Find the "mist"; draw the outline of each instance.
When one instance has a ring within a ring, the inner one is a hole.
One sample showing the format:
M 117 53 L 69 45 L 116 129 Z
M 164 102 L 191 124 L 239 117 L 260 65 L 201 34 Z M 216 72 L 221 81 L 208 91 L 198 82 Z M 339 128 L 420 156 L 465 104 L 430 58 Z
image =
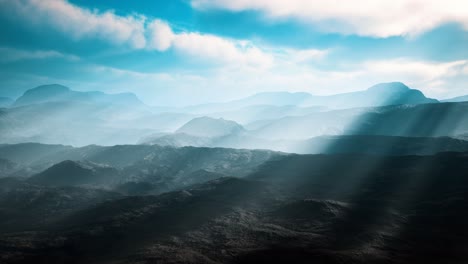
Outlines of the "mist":
M 242 264 L 246 263 L 405 264 L 468 263 L 468 21 L 468 5 L 462 1 L 307 1 L 303 0 L 277 1 L 174 0 L 168 1 L 0 0 L 0 225 L 0 264 L 48 263 L 98 264 Z

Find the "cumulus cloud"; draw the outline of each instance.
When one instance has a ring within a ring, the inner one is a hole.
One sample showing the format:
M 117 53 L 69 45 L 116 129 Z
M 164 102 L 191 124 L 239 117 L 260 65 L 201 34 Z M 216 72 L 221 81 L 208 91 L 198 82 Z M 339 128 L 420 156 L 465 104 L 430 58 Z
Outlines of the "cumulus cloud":
M 284 19 L 291 18 L 315 25 L 322 30 L 341 33 L 380 37 L 385 37 L 403 35 L 412 35 L 427 31 L 441 24 L 452 22 L 459 23 L 468 31 L 468 3 L 464 0 L 379 0 L 371 1 L 365 0 L 343 1 L 301 0 L 238 0 L 234 1 L 228 0 L 192 0 L 192 6 L 200 10 L 213 9 L 223 9 L 235 12 L 249 10 L 254 10 L 263 13 L 270 19 Z
M 274 59 L 272 55 L 263 51 L 258 47 L 247 41 L 232 40 L 208 34 L 203 34 L 196 32 L 181 32 L 175 33 L 172 29 L 169 24 L 161 20 L 154 20 L 148 26 L 149 44 L 148 48 L 161 51 L 165 51 L 172 48 L 178 52 L 191 57 L 197 57 L 209 61 L 214 61 L 220 63 L 232 65 L 239 65 L 266 68 L 271 67 Z
M 155 20 L 148 24 L 147 30 L 149 31 L 148 36 L 149 34 L 149 39 L 148 48 L 155 49 L 160 51 L 164 51 L 170 48 L 172 44 L 174 38 L 174 34 L 170 26 L 165 22 L 161 20 Z
M 255 67 L 263 67 L 267 68 L 272 66 L 273 62 L 273 56 L 264 52 L 259 48 L 244 41 L 232 41 L 212 35 L 206 35 L 195 33 L 182 33 L 174 35 L 173 45 L 175 49 L 191 56 L 194 56 L 210 60 L 215 60 L 221 63 L 227 63 L 237 65 L 243 65 Z
M 142 15 L 136 14 L 120 16 L 111 11 L 90 10 L 76 6 L 64 0 L 20 0 L 16 1 L 0 0 L 1 6 L 7 6 L 16 13 L 32 24 L 38 26 L 46 25 L 65 34 L 69 34 L 73 39 L 97 38 L 117 44 L 127 45 L 135 49 L 157 50 L 162 52 L 172 49 L 182 54 L 203 59 L 203 60 L 232 65 L 267 68 L 273 64 L 273 57 L 248 41 L 242 41 L 223 38 L 217 36 L 195 32 L 174 32 L 172 28 L 167 22 L 157 19 L 150 19 Z
M 9 11 L 33 27 L 52 29 L 75 39 L 95 38 L 136 49 L 153 50 L 159 52 L 173 51 L 187 58 L 197 58 L 204 62 L 217 63 L 223 67 L 196 69 L 182 73 L 142 73 L 107 67 L 93 67 L 97 83 L 112 87 L 119 87 L 123 90 L 134 87 L 136 82 L 149 95 L 162 91 L 154 88 L 156 83 L 161 87 L 170 87 L 168 94 L 175 94 L 174 103 L 182 97 L 198 97 L 199 102 L 239 97 L 262 91 L 308 91 L 315 94 L 330 94 L 360 90 L 379 82 L 402 81 L 435 97 L 457 95 L 466 90 L 466 80 L 468 73 L 468 60 L 445 62 L 432 62 L 404 58 L 388 60 L 374 60 L 349 64 L 346 70 L 324 70 L 317 66 L 332 50 L 278 48 L 259 46 L 250 41 L 230 39 L 208 34 L 178 30 L 166 21 L 150 18 L 137 14 L 122 16 L 110 11 L 91 10 L 79 7 L 63 0 L 0 0 L 0 9 Z M 417 1 L 364 1 L 359 6 L 359 1 L 344 1 L 330 5 L 330 1 L 268 0 L 251 0 L 223 1 L 193 0 L 193 5 L 198 8 L 223 8 L 235 11 L 252 9 L 264 12 L 271 18 L 289 18 L 293 17 L 324 26 L 335 26 L 334 31 L 379 36 L 414 34 L 426 30 L 445 21 L 465 21 L 464 10 L 458 1 L 459 10 L 447 12 L 447 8 L 435 8 L 437 1 L 424 1 L 424 5 Z M 28 59 L 58 58 L 79 59 L 72 55 L 46 50 L 26 51 L 0 47 L 0 53 L 4 62 Z M 457 6 L 452 1 L 446 0 L 447 6 Z M 336 21 L 333 25 L 326 21 Z
M 88 37 L 95 37 L 108 40 L 117 43 L 127 43 L 136 48 L 141 48 L 146 46 L 146 40 L 144 34 L 144 26 L 145 18 L 137 15 L 119 16 L 110 11 L 100 12 L 96 10 L 90 10 L 78 7 L 62 0 L 18 0 L 14 1 L 2 0 L 0 2 L 2 6 L 7 6 L 7 10 L 15 13 L 32 24 L 38 26 L 49 26 L 76 39 Z

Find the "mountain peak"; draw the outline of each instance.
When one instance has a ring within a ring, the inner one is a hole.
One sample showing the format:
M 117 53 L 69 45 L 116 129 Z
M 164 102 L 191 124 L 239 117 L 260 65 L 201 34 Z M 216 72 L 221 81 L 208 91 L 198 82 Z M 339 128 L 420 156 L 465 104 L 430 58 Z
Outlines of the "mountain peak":
M 57 84 L 50 84 L 48 85 L 43 85 L 26 91 L 22 96 L 18 98 L 14 104 L 14 106 L 19 106 L 42 103 L 63 101 L 86 102 L 113 104 L 122 104 L 140 106 L 144 104 L 139 100 L 135 94 L 131 93 L 108 94 L 100 91 L 75 91 L 65 86 Z
M 27 90 L 24 94 L 24 95 L 29 94 L 38 94 L 36 93 L 45 94 L 50 94 L 65 93 L 71 91 L 70 88 L 67 87 L 59 84 L 47 84 L 49 85 L 44 85 L 38 86 L 34 88 Z
M 118 172 L 113 168 L 108 166 L 87 161 L 79 161 L 65 160 L 50 167 L 42 172 L 31 177 L 28 181 L 35 184 L 50 186 L 69 186 L 85 184 L 100 183 L 106 178 L 110 176 L 115 176 Z
M 52 101 L 56 101 L 69 100 L 78 94 L 78 92 L 74 92 L 69 88 L 65 86 L 57 84 L 51 84 L 47 85 L 42 85 L 28 90 L 20 97 L 15 101 L 14 106 L 21 106 L 30 104 L 43 103 Z
M 400 82 L 390 82 L 388 83 L 381 83 L 373 86 L 369 88 L 366 92 L 375 98 L 376 105 L 387 105 L 410 104 L 415 104 L 434 103 L 439 102 L 434 99 L 428 98 L 419 90 L 410 88 L 404 84 Z
M 218 119 L 204 116 L 204 117 L 195 118 L 189 121 L 176 131 L 176 133 L 183 133 L 196 136 L 200 136 L 217 137 L 239 132 L 243 131 L 245 129 L 240 125 L 233 121 L 220 118 Z
M 401 82 L 390 82 L 386 83 L 381 83 L 374 85 L 366 90 L 370 91 L 374 91 L 385 92 L 383 91 L 392 92 L 404 92 L 410 90 L 411 90 L 408 86 Z

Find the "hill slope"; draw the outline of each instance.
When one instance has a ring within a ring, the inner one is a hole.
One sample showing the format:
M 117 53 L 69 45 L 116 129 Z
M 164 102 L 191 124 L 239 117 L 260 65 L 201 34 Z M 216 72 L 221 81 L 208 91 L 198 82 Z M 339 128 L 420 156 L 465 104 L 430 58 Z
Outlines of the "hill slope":
M 227 120 L 221 118 L 217 119 L 206 117 L 199 117 L 191 120 L 175 131 L 175 133 L 182 133 L 195 136 L 206 137 L 217 137 L 241 133 L 245 130 L 242 126 L 233 121 Z

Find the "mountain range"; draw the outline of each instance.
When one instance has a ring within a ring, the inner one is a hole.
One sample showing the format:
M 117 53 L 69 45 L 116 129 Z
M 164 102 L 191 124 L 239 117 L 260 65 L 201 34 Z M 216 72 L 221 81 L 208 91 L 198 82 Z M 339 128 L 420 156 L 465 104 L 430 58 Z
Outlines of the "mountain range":
M 266 105 L 273 106 L 286 106 L 309 107 L 324 107 L 328 109 L 340 109 L 362 107 L 380 106 L 406 104 L 416 104 L 435 103 L 439 101 L 425 97 L 423 93 L 418 90 L 411 89 L 402 83 L 398 82 L 384 83 L 375 85 L 363 91 L 354 92 L 325 96 L 317 96 L 303 92 L 292 93 L 286 92 L 268 92 L 256 94 L 249 97 L 224 103 L 217 103 L 200 105 L 184 108 L 179 110 L 175 109 L 172 111 L 189 111 L 200 114 L 208 114 L 223 111 L 229 111 L 245 107 Z
M 8 107 L 0 108 L 0 262 L 9 264 L 36 263 L 209 263 L 213 264 L 228 263 L 380 263 L 466 263 L 468 207 L 468 102 L 438 102 L 400 83 L 378 84 L 362 92 L 320 97 L 304 93 L 265 93 L 230 102 L 178 108 L 149 107 L 132 95 L 74 91 L 61 85 L 42 86 L 28 91 Z
M 296 263 L 415 263 L 463 263 L 466 259 L 467 232 L 464 226 L 468 219 L 466 198 L 468 193 L 466 153 L 440 153 L 429 156 L 387 156 L 355 154 L 349 155 L 279 155 L 260 161 L 250 173 L 235 177 L 226 177 L 221 174 L 205 176 L 202 171 L 195 171 L 193 178 L 202 176 L 202 180 L 162 193 L 148 193 L 148 189 L 162 185 L 149 183 L 144 180 L 110 190 L 88 186 L 56 186 L 65 179 L 76 179 L 73 171 L 95 167 L 81 162 L 62 161 L 37 175 L 56 175 L 49 172 L 68 167 L 72 169 L 70 176 L 64 170 L 61 177 L 50 176 L 47 183 L 33 182 L 40 176 L 33 176 L 29 179 L 0 178 L 0 254 L 4 263 L 61 263 L 65 262 L 84 263 L 95 261 L 110 263 L 281 263 L 287 260 Z M 176 162 L 177 166 L 188 167 L 185 158 L 210 150 L 191 148 L 191 153 Z M 147 156 L 132 154 L 136 166 L 142 166 Z M 97 152 L 118 153 L 119 147 L 127 150 L 134 147 L 117 146 Z M 215 163 L 220 153 L 211 153 L 208 158 Z M 9 149 L 24 149 L 26 145 L 8 145 Z M 223 149 L 227 157 L 240 150 Z M 173 159 L 165 155 L 163 165 Z M 165 152 L 170 149 L 158 149 L 154 154 Z M 202 167 L 207 170 L 211 164 L 207 162 Z M 249 161 L 249 154 L 239 165 Z
M 101 92 L 94 91 L 90 92 L 84 92 L 74 91 L 67 87 L 57 84 L 52 84 L 50 85 L 44 85 L 28 90 L 14 102 L 13 107 L 35 104 L 55 102 L 71 101 L 80 102 L 111 104 L 128 105 L 134 107 L 144 107 L 144 104 L 132 93 L 108 94 Z
M 467 133 L 465 103 L 442 103 L 424 96 L 420 91 L 411 89 L 400 82 L 378 84 L 363 91 L 327 96 L 315 96 L 305 93 L 261 93 L 246 98 L 225 103 L 208 104 L 181 108 L 156 108 L 145 105 L 133 94 L 107 94 L 100 92 L 78 92 L 57 84 L 40 86 L 27 91 L 9 107 L 0 109 L 0 142 L 8 143 L 37 142 L 52 144 L 68 144 L 78 146 L 93 144 L 107 145 L 140 143 L 179 146 L 200 146 L 246 148 L 267 148 L 283 151 L 302 151 L 295 147 L 301 145 L 296 141 L 304 141 L 315 137 L 335 135 L 369 135 L 415 137 L 441 137 L 445 136 L 461 138 Z
M 466 96 L 460 96 L 448 99 L 442 100 L 440 101 L 445 102 L 467 102 L 468 100 L 468 95 L 464 95 Z

